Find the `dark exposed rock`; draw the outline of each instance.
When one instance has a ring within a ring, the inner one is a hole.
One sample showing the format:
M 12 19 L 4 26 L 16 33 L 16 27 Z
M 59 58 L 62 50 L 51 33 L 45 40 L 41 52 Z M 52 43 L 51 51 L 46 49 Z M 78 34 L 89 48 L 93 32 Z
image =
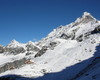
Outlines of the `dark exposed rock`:
M 37 47 L 31 44 L 28 44 L 26 45 L 27 51 L 38 51 L 41 50 Z
M 89 37 L 89 35 L 93 34 L 100 33 L 100 25 L 98 26 L 92 31 L 82 34 L 76 38 L 75 38 L 75 34 L 77 31 L 77 29 L 73 30 L 72 33 L 73 34 L 68 35 L 64 33 L 60 36 L 60 38 L 65 39 L 66 39 L 66 40 L 70 38 L 71 40 L 76 39 L 76 40 L 80 42 L 84 40 L 84 39 L 88 39 Z
M 4 51 L 9 53 L 10 54 L 14 54 L 15 55 L 20 53 L 24 53 L 25 51 L 26 50 L 22 47 L 13 48 L 9 48 L 5 47 Z
M 81 35 L 75 39 L 78 41 L 79 42 L 83 41 L 83 35 Z
M 46 69 L 42 69 L 41 72 L 41 73 L 46 74 L 47 72 L 47 70 Z
M 80 42 L 84 40 L 82 39 L 86 39 L 90 37 L 88 36 L 92 34 L 100 33 L 100 24 L 99 26 L 94 29 L 94 30 L 81 35 L 75 39 Z
M 73 26 L 76 26 L 83 23 L 84 24 L 89 22 L 92 21 L 97 23 L 97 21 L 90 15 L 84 15 L 80 18 L 79 19 L 81 20 L 77 21 L 77 19 Z
M 35 53 L 31 52 L 28 52 L 27 51 L 26 56 L 33 54 Z
M 12 62 L 7 63 L 0 67 L 0 73 L 5 72 L 5 71 L 17 68 L 20 68 L 23 64 L 24 66 L 24 64 L 26 60 L 26 58 L 22 58 L 24 59 L 16 60 Z
M 37 57 L 41 56 L 49 49 L 53 50 L 60 42 L 58 41 L 56 42 L 51 42 L 47 45 L 49 46 L 43 46 L 41 50 L 37 51 L 39 52 L 33 57 Z
M 11 48 L 7 47 L 3 48 L 4 47 L 0 46 L 0 53 L 6 52 L 4 53 L 16 55 L 20 53 L 23 53 L 27 51 L 34 51 L 38 52 L 40 49 L 36 46 L 35 46 L 32 44 L 27 44 L 26 47 L 26 49 L 25 49 L 22 47 Z M 28 52 L 27 55 L 29 54 Z
M 0 46 L 0 53 L 3 53 L 4 52 L 4 48 L 1 44 Z
M 72 36 L 69 36 L 64 33 L 60 36 L 60 38 L 65 39 L 67 39 L 71 37 Z
M 80 42 L 84 40 L 84 39 L 88 39 L 90 34 L 92 33 L 90 32 L 86 32 L 88 33 L 82 34 L 75 39 L 79 42 Z
M 51 42 L 48 47 L 52 50 L 55 49 L 53 48 L 57 46 L 57 42 Z
M 83 17 L 83 21 L 82 19 L 81 23 L 89 23 L 87 22 L 91 21 L 95 19 L 89 15 L 87 15 L 87 17 L 86 15 L 84 19 Z
M 72 30 L 71 34 L 67 34 L 63 33 L 60 37 L 60 38 L 64 39 L 68 40 L 66 39 L 71 39 L 71 40 L 75 39 L 75 32 L 78 30 L 76 29 L 74 30 Z
M 33 57 L 38 57 L 42 55 L 46 52 L 48 47 L 47 46 L 43 46 L 42 49 Z
M 39 48 L 35 46 L 34 49 L 34 51 L 39 51 L 40 49 Z
M 100 32 L 100 25 L 94 29 L 91 33 L 92 34 L 94 34 Z

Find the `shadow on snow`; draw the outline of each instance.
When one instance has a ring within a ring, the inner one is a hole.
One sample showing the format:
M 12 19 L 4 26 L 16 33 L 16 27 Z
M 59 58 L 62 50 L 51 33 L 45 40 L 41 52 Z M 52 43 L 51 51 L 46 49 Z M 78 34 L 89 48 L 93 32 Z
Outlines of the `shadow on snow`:
M 98 64 L 99 61 L 100 62 L 100 45 L 96 47 L 96 53 L 95 51 L 94 56 L 88 59 L 74 65 L 69 67 L 65 67 L 67 68 L 59 72 L 45 74 L 44 76 L 36 78 L 32 79 L 34 78 L 30 78 L 22 77 L 18 75 L 7 75 L 0 77 L 0 80 L 74 80 L 78 78 L 82 75 L 84 74 L 89 70 L 95 65 Z M 96 59 L 98 59 L 98 61 L 98 62 L 97 63 Z

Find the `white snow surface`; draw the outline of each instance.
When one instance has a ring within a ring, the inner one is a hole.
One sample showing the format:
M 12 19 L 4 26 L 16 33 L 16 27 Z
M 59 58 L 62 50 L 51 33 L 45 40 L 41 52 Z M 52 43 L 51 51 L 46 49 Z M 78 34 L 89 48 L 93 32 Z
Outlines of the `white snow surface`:
M 93 31 L 99 24 L 100 26 L 100 21 L 97 23 L 95 23 L 96 19 L 91 16 L 90 13 L 85 12 L 82 18 L 78 18 L 75 22 L 74 24 L 74 22 L 70 24 L 65 26 L 61 26 L 56 29 L 55 29 L 45 38 L 38 42 L 40 47 L 48 44 L 53 41 L 55 42 L 59 41 L 61 43 L 55 47 L 54 50 L 52 50 L 48 49 L 42 56 L 34 58 L 32 55 L 30 57 L 32 56 L 33 58 L 31 58 L 32 62 L 35 62 L 32 64 L 26 64 L 22 67 L 18 69 L 10 70 L 0 74 L 0 76 L 6 75 L 8 74 L 12 74 L 21 75 L 25 77 L 33 77 L 37 79 L 35 80 L 70 80 L 76 76 L 76 74 L 77 74 L 81 71 L 91 63 L 92 58 L 94 58 L 100 55 L 97 49 L 97 45 L 98 47 L 100 43 L 100 34 L 98 33 L 90 35 L 89 34 L 89 38 L 85 39 L 81 42 L 78 42 L 78 41 L 74 39 L 75 40 L 70 39 L 70 38 L 66 40 L 67 39 L 62 39 L 58 36 L 61 36 L 62 33 L 64 33 L 68 35 L 74 35 L 73 30 L 76 30 L 75 34 L 75 38 L 76 38 L 81 35 L 86 33 L 89 32 Z M 100 80 L 100 67 L 95 66 L 97 67 L 97 68 L 93 70 L 89 70 L 88 72 L 89 76 L 87 77 L 83 75 L 77 79 L 72 79 L 75 80 L 94 80 L 91 76 L 92 75 L 99 74 L 95 77 L 97 78 L 96 80 Z M 3 57 L 1 58 L 0 59 L 0 65 L 8 62 L 11 61 L 12 58 L 21 58 L 26 56 L 23 54 L 21 54 L 14 56 L 13 55 L 5 56 L 1 54 L 0 53 L 0 57 Z M 87 16 L 87 15 L 93 18 L 95 20 L 89 21 L 90 22 L 84 24 L 82 23 L 81 23 L 77 25 L 73 26 L 76 22 L 80 22 L 80 20 L 81 20 Z M 43 69 L 45 69 L 48 74 L 45 76 L 43 72 Z M 13 43 L 17 44 L 18 47 L 19 45 L 19 43 L 15 41 Z M 16 45 L 12 46 L 11 46 L 12 44 L 11 43 L 10 47 L 16 47 Z M 40 77 L 41 75 L 41 78 L 37 78 Z M 100 65 L 99 63 L 98 65 Z M 5 63 L 2 63 L 3 62 Z
M 19 43 L 18 41 L 14 40 L 12 40 L 10 44 L 7 45 L 7 48 L 12 48 L 21 47 L 25 48 L 25 45 L 27 44 Z
M 1 66 L 7 63 L 12 62 L 16 60 L 17 60 L 21 59 L 25 57 L 25 53 L 21 53 L 17 55 L 6 55 L 0 54 L 0 66 Z

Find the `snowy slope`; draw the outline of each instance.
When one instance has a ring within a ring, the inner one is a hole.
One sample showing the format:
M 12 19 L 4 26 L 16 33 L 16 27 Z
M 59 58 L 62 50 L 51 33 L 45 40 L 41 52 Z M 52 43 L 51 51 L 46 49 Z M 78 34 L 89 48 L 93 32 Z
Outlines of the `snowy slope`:
M 77 19 L 76 20 L 76 21 L 71 23 L 71 24 L 65 26 L 61 26 L 56 29 L 55 29 L 49 34 L 48 35 L 46 38 L 42 39 L 39 43 L 41 43 L 40 46 L 43 45 L 41 46 L 46 45 L 51 42 L 51 41 L 56 39 L 57 38 L 64 38 L 63 35 L 64 33 L 66 35 L 66 39 L 71 39 L 76 38 L 81 35 L 86 33 L 89 32 L 93 31 L 99 24 L 100 26 L 100 23 L 94 18 L 93 17 L 90 13 L 84 12 L 83 16 Z
M 100 62 L 100 45 L 99 47 L 100 41 L 100 21 L 96 20 L 90 13 L 84 12 L 83 16 L 79 18 L 74 22 L 70 24 L 65 26 L 61 26 L 56 29 L 55 29 L 45 38 L 36 43 L 29 42 L 28 44 L 39 46 L 38 48 L 41 49 L 39 52 L 27 56 L 25 55 L 27 51 L 24 53 L 22 53 L 15 56 L 19 56 L 20 58 L 25 57 L 31 60 L 33 62 L 30 64 L 22 64 L 24 65 L 17 69 L 15 69 L 9 70 L 0 74 L 0 76 L 11 74 L 20 75 L 26 77 L 35 78 L 35 80 L 94 80 L 94 77 L 96 80 L 100 80 L 100 66 L 99 68 Z M 20 46 L 18 45 L 20 44 L 15 41 L 13 42 L 17 44 L 12 47 Z M 42 49 L 45 45 L 46 49 Z M 33 57 L 38 54 L 40 56 Z M 2 60 L 6 59 L 5 57 L 0 60 Z M 8 61 L 12 58 L 10 56 L 9 58 Z M 1 62 L 0 62 L 1 65 L 3 63 Z M 1 56 L 3 57 L 3 53 Z M 10 48 L 12 45 L 11 43 Z M 22 78 L 25 79 L 27 78 Z M 51 48 L 52 47 L 54 48 Z
M 17 42 L 19 41 L 13 40 L 12 40 L 10 44 L 7 45 L 7 48 L 12 48 L 21 47 L 25 47 L 25 44 L 21 43 Z

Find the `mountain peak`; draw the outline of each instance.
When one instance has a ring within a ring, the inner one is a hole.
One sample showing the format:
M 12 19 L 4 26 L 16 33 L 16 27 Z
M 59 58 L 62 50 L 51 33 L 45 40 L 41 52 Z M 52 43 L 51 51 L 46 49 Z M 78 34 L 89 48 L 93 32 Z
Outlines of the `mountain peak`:
M 29 45 L 31 44 L 34 45 L 34 42 L 30 41 L 26 44 L 30 44 Z
M 86 18 L 87 20 L 87 18 L 96 19 L 88 12 L 84 12 L 82 18 Z
M 84 12 L 83 15 L 86 16 L 90 16 L 92 15 L 88 12 Z
M 18 47 L 20 43 L 14 39 L 6 46 L 9 48 L 13 48 Z
M 10 42 L 15 44 L 16 43 L 20 43 L 14 39 Z
M 95 22 L 97 21 L 90 13 L 86 12 L 84 12 L 82 16 L 83 17 L 77 18 L 78 19 L 74 22 L 77 24 L 83 23 L 82 24 L 90 22 L 90 21 Z

